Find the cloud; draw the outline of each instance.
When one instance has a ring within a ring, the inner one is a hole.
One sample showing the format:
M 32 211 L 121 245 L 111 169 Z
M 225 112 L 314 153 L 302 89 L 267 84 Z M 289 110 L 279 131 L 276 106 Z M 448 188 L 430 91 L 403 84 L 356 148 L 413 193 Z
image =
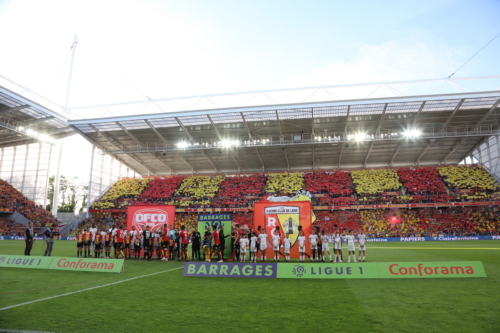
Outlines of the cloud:
M 361 83 L 413 80 L 439 78 L 447 77 L 460 66 L 460 51 L 445 45 L 439 45 L 430 41 L 428 37 L 419 34 L 415 34 L 409 38 L 390 40 L 377 45 L 367 44 L 358 44 L 354 46 L 356 50 L 355 54 L 348 62 L 332 62 L 323 67 L 312 70 L 306 75 L 295 77 L 276 83 L 273 88 L 317 86 L 328 85 L 337 85 Z

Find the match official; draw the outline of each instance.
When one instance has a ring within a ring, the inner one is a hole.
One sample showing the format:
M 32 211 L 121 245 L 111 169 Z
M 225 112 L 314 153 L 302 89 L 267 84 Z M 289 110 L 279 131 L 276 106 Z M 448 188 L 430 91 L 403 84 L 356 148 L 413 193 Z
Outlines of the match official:
M 27 256 L 30 256 L 30 251 L 31 251 L 34 240 L 33 224 L 34 223 L 30 221 L 27 228 L 25 230 L 25 244 L 26 242 L 25 250 L 24 254 Z

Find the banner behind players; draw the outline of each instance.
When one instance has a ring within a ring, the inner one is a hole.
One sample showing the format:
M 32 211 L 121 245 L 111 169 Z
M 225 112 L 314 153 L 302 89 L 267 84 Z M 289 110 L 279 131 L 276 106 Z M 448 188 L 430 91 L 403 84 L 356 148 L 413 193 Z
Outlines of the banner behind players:
M 281 239 L 287 232 L 291 241 L 291 258 L 299 258 L 298 245 L 296 242 L 299 232 L 297 227 L 301 226 L 305 234 L 311 235 L 311 224 L 312 220 L 311 211 L 312 207 L 310 201 L 290 201 L 288 202 L 256 202 L 254 208 L 254 226 L 256 229 L 259 225 L 267 234 L 268 238 L 267 257 L 273 257 L 273 251 L 271 242 L 272 238 L 272 231 L 277 227 L 279 227 Z
M 216 214 L 198 214 L 198 230 L 201 234 L 201 237 L 203 237 L 204 233 L 207 229 L 210 226 L 212 233 L 216 225 L 220 233 L 221 226 L 224 226 L 224 235 L 226 236 L 231 233 L 232 223 L 232 213 L 218 213 Z M 231 240 L 228 236 L 226 239 L 225 237 L 225 242 L 221 248 L 224 252 L 226 258 L 231 255 Z
M 127 230 L 141 230 L 142 226 L 150 225 L 151 231 L 156 232 L 162 229 L 164 224 L 167 224 L 170 230 L 170 225 L 174 226 L 175 218 L 175 206 L 171 205 L 154 205 L 150 206 L 128 206 L 127 211 Z
M 81 271 L 119 273 L 124 271 L 124 260 L 114 259 L 88 258 L 57 257 L 35 256 L 10 255 L 0 255 L 0 267 L 23 268 L 46 269 Z
M 205 263 L 201 262 L 185 263 L 183 276 L 212 277 L 255 278 L 284 278 L 307 279 L 367 279 L 390 278 L 458 278 L 487 277 L 482 262 L 477 261 L 465 262 L 402 262 L 396 263 L 392 262 L 380 263 L 346 263 L 340 264 L 318 263 L 271 263 Z

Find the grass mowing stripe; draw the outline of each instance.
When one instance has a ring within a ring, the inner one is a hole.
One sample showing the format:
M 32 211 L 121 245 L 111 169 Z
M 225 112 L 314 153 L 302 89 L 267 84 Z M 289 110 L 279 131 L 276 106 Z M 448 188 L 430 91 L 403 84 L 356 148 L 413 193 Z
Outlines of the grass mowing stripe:
M 108 277 L 108 278 L 92 281 L 81 283 L 65 285 L 58 286 L 54 287 L 42 288 L 33 289 L 17 291 L 2 293 L 0 293 L 0 295 L 5 295 L 9 294 L 22 293 L 36 291 L 44 290 L 48 290 L 60 288 L 64 288 L 69 286 L 73 286 L 87 284 L 101 281 L 106 280 L 113 278 L 114 277 Z
M 136 277 L 131 278 L 103 285 L 84 289 L 80 290 L 59 295 L 53 296 L 48 297 L 32 301 L 22 303 L 2 308 L 0 308 L 0 312 L 1 311 L 17 307 L 34 303 L 42 301 L 61 297 L 78 293 L 90 290 L 101 288 L 134 280 L 145 277 L 151 276 L 176 270 L 183 268 L 184 267 L 179 267 L 167 270 L 153 273 Z
M 51 333 L 53 332 L 42 331 L 24 330 L 8 329 L 4 329 L 0 328 L 0 332 L 18 333 Z

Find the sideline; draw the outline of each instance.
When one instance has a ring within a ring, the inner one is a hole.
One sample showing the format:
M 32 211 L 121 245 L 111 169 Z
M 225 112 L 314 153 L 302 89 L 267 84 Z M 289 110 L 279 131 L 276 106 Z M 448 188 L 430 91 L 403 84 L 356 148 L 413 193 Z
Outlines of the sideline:
M 96 289 L 126 282 L 141 278 L 155 275 L 185 268 L 182 266 L 183 267 L 179 267 L 163 271 L 153 273 L 136 277 L 114 282 L 107 284 L 84 289 L 80 290 L 59 295 L 44 298 L 36 300 L 9 306 L 2 308 L 0 308 L 0 312 L 1 311 L 17 307 L 34 303 L 42 301 L 61 297 L 78 293 L 90 290 Z

